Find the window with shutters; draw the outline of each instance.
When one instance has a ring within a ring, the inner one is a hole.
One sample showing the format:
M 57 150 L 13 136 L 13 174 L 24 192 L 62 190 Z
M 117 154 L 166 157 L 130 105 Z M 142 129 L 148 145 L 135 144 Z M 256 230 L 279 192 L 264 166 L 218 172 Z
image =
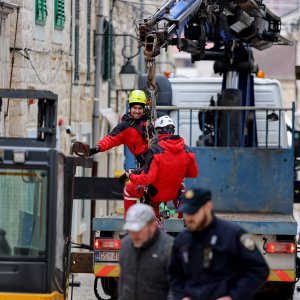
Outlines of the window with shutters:
M 63 30 L 65 21 L 65 5 L 64 0 L 55 0 L 54 7 L 54 25 L 55 29 L 62 30 Z
M 103 78 L 104 80 L 108 80 L 113 78 L 114 67 L 115 61 L 115 51 L 114 53 L 115 43 L 114 30 L 112 22 L 109 22 L 105 20 L 104 23 L 104 30 L 103 53 Z
M 79 0 L 75 0 L 75 19 L 74 45 L 74 84 L 78 84 L 79 82 L 79 74 L 80 76 L 79 69 L 79 34 L 80 16 L 80 2 Z
M 87 67 L 86 80 L 86 84 L 88 85 L 90 84 L 91 76 L 90 77 L 91 67 L 90 61 L 91 55 L 91 0 L 87 0 L 87 40 L 86 38 L 87 44 L 86 53 Z
M 46 21 L 47 13 L 47 0 L 36 0 L 35 3 L 35 23 L 38 25 L 45 25 Z

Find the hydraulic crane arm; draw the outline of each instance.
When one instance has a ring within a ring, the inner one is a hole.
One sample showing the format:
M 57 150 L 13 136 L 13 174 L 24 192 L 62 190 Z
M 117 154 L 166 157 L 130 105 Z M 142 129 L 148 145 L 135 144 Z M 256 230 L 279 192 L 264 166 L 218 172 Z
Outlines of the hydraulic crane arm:
M 160 54 L 160 48 L 167 47 L 169 39 L 175 36 L 180 36 L 185 26 L 190 19 L 198 10 L 203 0 L 190 0 L 184 1 L 168 0 L 156 11 L 154 15 L 147 19 L 138 21 L 138 33 L 140 45 L 146 47 L 144 52 L 146 57 L 154 57 Z
M 217 55 L 227 42 L 240 41 L 260 50 L 270 47 L 275 44 L 291 45 L 289 41 L 280 36 L 281 22 L 280 18 L 274 14 L 263 4 L 263 0 L 168 0 L 149 18 L 138 21 L 137 28 L 139 44 L 145 47 L 144 53 L 146 58 L 154 57 L 159 55 L 161 48 L 167 48 L 168 45 L 176 45 L 180 51 L 185 51 L 192 54 L 192 60 L 211 59 L 209 55 Z M 212 42 L 214 45 L 213 50 L 206 50 L 205 47 L 208 42 Z
M 254 83 L 252 74 L 257 72 L 257 67 L 254 63 L 251 47 L 262 50 L 270 47 L 274 44 L 291 45 L 291 42 L 285 39 L 280 35 L 281 25 L 281 19 L 268 9 L 262 0 L 167 0 L 151 17 L 137 21 L 137 31 L 139 46 L 144 48 L 144 52 L 147 69 L 148 88 L 151 112 L 151 122 L 156 119 L 156 102 L 157 88 L 155 78 L 155 57 L 159 55 L 162 48 L 167 49 L 168 45 L 176 45 L 179 50 L 191 53 L 192 62 L 202 60 L 213 60 L 215 73 L 223 74 L 222 92 L 220 102 L 224 106 L 254 106 Z M 244 126 L 242 132 L 250 132 L 253 127 L 248 114 L 244 113 L 243 117 L 245 121 L 242 126 L 237 119 L 232 121 L 233 127 Z M 244 145 L 248 135 L 244 135 L 241 141 L 235 136 L 230 137 L 239 145 Z M 220 141 L 220 145 L 224 145 L 226 139 L 225 130 L 221 135 L 225 137 Z M 223 130 L 224 124 L 220 126 L 219 131 Z

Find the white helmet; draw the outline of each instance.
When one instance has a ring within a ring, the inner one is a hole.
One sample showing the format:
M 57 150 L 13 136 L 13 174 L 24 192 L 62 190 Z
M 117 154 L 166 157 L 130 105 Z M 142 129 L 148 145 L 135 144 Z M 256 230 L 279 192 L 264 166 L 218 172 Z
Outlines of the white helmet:
M 160 117 L 155 121 L 155 128 L 163 128 L 167 126 L 171 125 L 175 127 L 174 121 L 169 117 L 169 116 L 165 115 Z

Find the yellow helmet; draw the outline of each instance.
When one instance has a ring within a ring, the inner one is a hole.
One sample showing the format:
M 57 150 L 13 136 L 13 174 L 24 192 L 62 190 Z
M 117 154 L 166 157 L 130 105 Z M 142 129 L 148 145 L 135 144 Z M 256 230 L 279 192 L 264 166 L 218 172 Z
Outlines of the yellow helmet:
M 145 92 L 141 90 L 133 90 L 129 95 L 128 101 L 129 105 L 137 104 L 142 105 L 146 105 L 147 101 L 147 98 Z

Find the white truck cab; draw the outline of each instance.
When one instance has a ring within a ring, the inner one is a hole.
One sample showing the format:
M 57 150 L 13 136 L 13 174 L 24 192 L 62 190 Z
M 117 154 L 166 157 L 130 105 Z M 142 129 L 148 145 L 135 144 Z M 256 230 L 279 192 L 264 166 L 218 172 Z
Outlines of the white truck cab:
M 211 97 L 217 102 L 217 95 L 221 92 L 222 82 L 222 78 L 214 77 L 209 78 L 169 78 L 171 84 L 172 92 L 172 105 L 179 107 L 205 107 L 210 105 Z M 255 107 L 270 107 L 269 114 L 275 113 L 278 117 L 279 112 L 275 110 L 273 111 L 272 108 L 276 108 L 283 107 L 283 99 L 281 86 L 279 80 L 269 79 L 255 78 L 254 82 L 255 84 Z M 198 139 L 202 134 L 198 124 L 197 110 L 193 110 L 191 117 L 189 110 L 181 111 L 178 121 L 178 115 L 176 111 L 171 112 L 171 116 L 174 120 L 178 127 L 178 132 L 190 146 L 195 146 Z M 285 118 L 285 114 L 282 110 L 279 120 L 268 122 L 268 147 L 278 147 L 279 143 L 278 134 L 280 129 L 280 147 L 284 148 L 288 147 L 288 143 Z M 266 111 L 256 111 L 257 128 L 258 146 L 265 146 L 266 134 Z M 192 134 L 190 134 L 190 126 L 192 123 Z

